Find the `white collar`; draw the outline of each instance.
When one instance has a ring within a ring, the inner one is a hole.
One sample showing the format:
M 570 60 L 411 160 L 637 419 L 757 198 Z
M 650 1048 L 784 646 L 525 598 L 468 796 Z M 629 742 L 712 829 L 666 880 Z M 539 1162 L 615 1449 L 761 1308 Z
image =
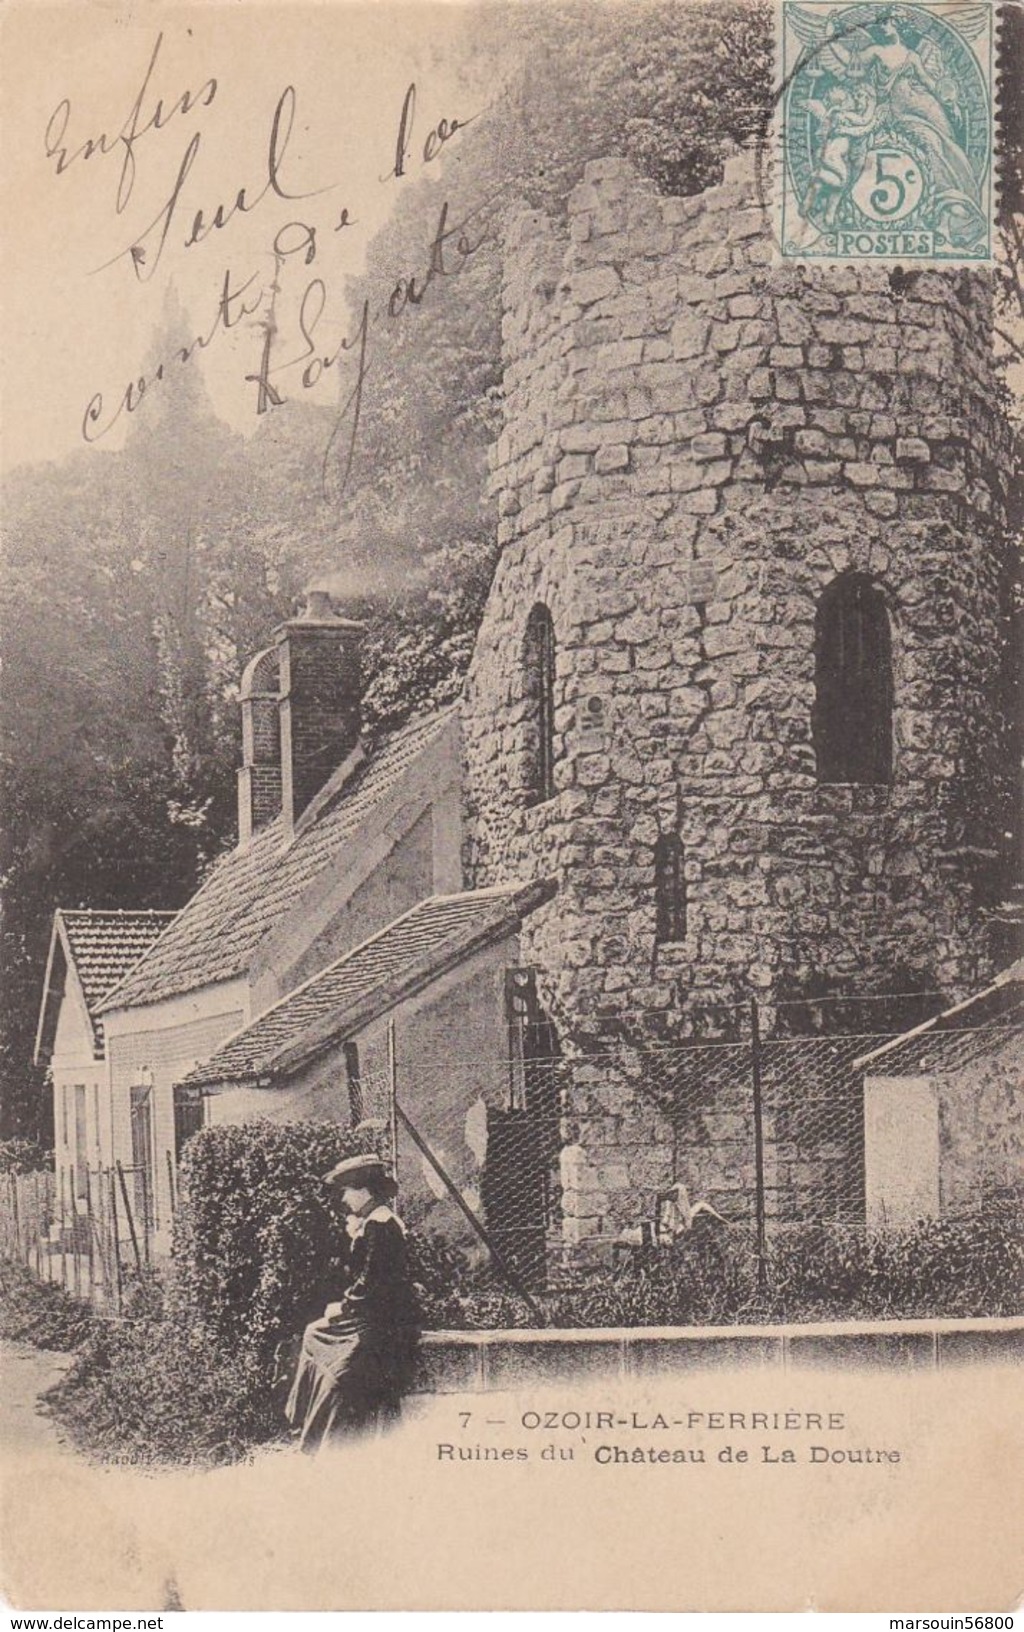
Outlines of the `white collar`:
M 365 1215 L 349 1215 L 346 1224 L 346 1231 L 353 1241 L 363 1234 L 366 1224 L 371 1221 L 382 1223 L 393 1221 L 398 1225 L 403 1235 L 406 1233 L 405 1226 L 388 1206 L 381 1204 Z

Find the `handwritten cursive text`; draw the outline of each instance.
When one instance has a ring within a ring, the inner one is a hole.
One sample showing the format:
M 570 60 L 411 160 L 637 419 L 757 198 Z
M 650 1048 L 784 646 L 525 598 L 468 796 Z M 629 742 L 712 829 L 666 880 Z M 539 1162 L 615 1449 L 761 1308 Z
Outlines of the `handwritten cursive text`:
M 113 137 L 104 133 L 87 139 L 72 152 L 64 145 L 72 110 L 71 98 L 63 98 L 50 116 L 45 133 L 45 149 L 47 157 L 55 160 L 55 173 L 61 176 L 78 159 L 89 160 L 96 152 L 104 156 L 121 147 L 123 151 L 115 204 L 117 213 L 122 214 L 130 199 L 136 178 L 135 145 L 144 134 L 163 129 L 175 115 L 189 113 L 192 108 L 209 108 L 216 95 L 218 86 L 216 78 L 209 77 L 196 92 L 185 90 L 167 107 L 159 97 L 152 112 L 144 120 L 143 111 L 164 37 L 161 32 L 157 37 L 142 83 L 130 110 L 119 131 Z

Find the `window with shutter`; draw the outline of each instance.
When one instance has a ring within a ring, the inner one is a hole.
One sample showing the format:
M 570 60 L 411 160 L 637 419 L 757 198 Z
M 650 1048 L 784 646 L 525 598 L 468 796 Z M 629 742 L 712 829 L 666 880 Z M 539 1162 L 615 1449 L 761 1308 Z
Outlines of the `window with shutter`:
M 206 1104 L 205 1097 L 200 1088 L 179 1084 L 174 1087 L 174 1111 L 175 1163 L 180 1162 L 184 1146 L 188 1139 L 204 1126 Z
M 88 1183 L 87 1098 L 85 1084 L 75 1084 L 74 1089 L 74 1193 L 77 1199 L 85 1200 L 88 1194 Z
M 130 1092 L 130 1106 L 132 1157 L 135 1197 L 134 1202 L 136 1227 L 141 1226 L 148 1234 L 154 1226 L 152 1108 L 151 1101 L 152 1085 L 141 1084 L 132 1086 Z

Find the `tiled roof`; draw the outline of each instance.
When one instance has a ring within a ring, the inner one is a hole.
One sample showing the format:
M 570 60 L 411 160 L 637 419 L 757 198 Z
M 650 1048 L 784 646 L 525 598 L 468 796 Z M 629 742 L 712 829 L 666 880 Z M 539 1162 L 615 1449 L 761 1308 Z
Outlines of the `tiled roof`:
M 1024 1040 L 1024 996 L 1016 1008 L 979 1026 L 934 1030 L 900 1040 L 862 1065 L 868 1075 L 899 1076 L 957 1071 L 965 1068 L 986 1055 L 1002 1048 L 1014 1038 Z
M 330 798 L 330 787 L 317 799 L 318 815 L 284 847 L 281 817 L 256 834 L 247 848 L 233 850 L 216 864 L 207 880 L 145 960 L 106 998 L 104 1009 L 148 1003 L 245 973 L 259 944 L 280 922 L 309 886 L 333 861 L 370 811 L 393 790 L 419 753 L 441 736 L 453 713 L 449 709 L 410 724 L 381 746 Z
M 74 909 L 59 909 L 55 915 L 54 946 L 60 945 L 73 966 L 80 982 L 93 1030 L 95 1051 L 101 1055 L 103 1044 L 102 1021 L 97 1017 L 101 1000 L 139 961 L 167 928 L 176 915 L 171 912 Z M 50 989 L 53 960 L 52 952 L 37 1046 L 47 1053 L 52 1044 L 60 992 Z
M 176 916 L 173 912 L 141 911 L 59 910 L 89 1011 L 93 1012 L 100 1001 L 139 961 Z
M 192 1084 L 250 1081 L 297 1064 L 357 1024 L 363 1024 L 412 990 L 416 990 L 481 946 L 516 927 L 524 916 L 552 893 L 549 885 L 489 889 L 428 899 L 313 977 L 236 1035 L 185 1079 Z
M 959 1070 L 1008 1043 L 1013 1037 L 1024 1037 L 1024 958 L 1002 972 L 989 987 L 870 1053 L 862 1053 L 856 1064 L 868 1074 L 885 1076 Z

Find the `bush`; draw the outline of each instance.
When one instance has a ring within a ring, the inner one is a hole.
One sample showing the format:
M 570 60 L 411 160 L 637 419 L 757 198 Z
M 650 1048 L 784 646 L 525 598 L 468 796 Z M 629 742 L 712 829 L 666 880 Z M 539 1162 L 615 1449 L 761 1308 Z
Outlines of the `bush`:
M 321 1181 L 323 1173 L 344 1156 L 368 1148 L 337 1123 L 274 1123 L 259 1121 L 239 1126 L 212 1126 L 199 1131 L 187 1144 L 182 1167 L 182 1199 L 175 1217 L 172 1292 L 175 1313 L 198 1329 L 212 1346 L 230 1353 L 247 1352 L 268 1361 L 281 1338 L 300 1330 L 332 1299 L 340 1296 L 348 1244 L 343 1217 Z
M 103 1458 L 129 1458 L 143 1462 L 215 1463 L 233 1460 L 280 1431 L 268 1368 L 246 1350 L 232 1356 L 213 1347 L 196 1326 L 182 1323 L 165 1304 L 159 1283 L 150 1280 L 134 1290 L 122 1320 L 96 1320 L 67 1375 L 44 1396 L 81 1451 Z
M 321 1177 L 338 1159 L 367 1147 L 335 1123 L 277 1124 L 261 1121 L 241 1126 L 213 1126 L 190 1138 L 182 1165 L 182 1194 L 175 1220 L 173 1256 L 165 1281 L 145 1278 L 130 1291 L 121 1321 L 98 1323 L 68 1375 L 51 1392 L 50 1400 L 80 1447 L 100 1456 L 131 1455 L 141 1460 L 191 1462 L 228 1461 L 283 1431 L 278 1350 L 341 1293 L 348 1245 L 343 1219 Z
M 959 1317 L 1020 1314 L 1024 1289 L 1024 1226 L 1016 1207 L 994 1205 L 984 1212 L 956 1219 L 925 1220 L 909 1229 L 865 1232 L 850 1227 L 817 1225 L 783 1237 L 773 1247 L 769 1264 L 774 1312 L 781 1318 L 855 1318 L 905 1318 L 937 1316 Z
M 700 1225 L 667 1248 L 624 1263 L 616 1269 L 592 1272 L 551 1299 L 552 1323 L 570 1326 L 607 1325 L 710 1325 L 754 1318 L 757 1292 L 756 1259 L 752 1240 L 742 1232 Z
M 513 1292 L 489 1265 L 473 1266 L 463 1251 L 439 1235 L 412 1233 L 409 1239 L 409 1263 L 423 1326 L 427 1329 L 495 1329 L 530 1326 L 536 1323 L 536 1318 L 526 1301 Z
M 985 1212 L 957 1219 L 924 1221 L 906 1230 L 869 1232 L 850 1226 L 823 1224 L 798 1228 L 776 1237 L 769 1246 L 764 1289 L 759 1289 L 755 1243 L 745 1231 L 700 1225 L 667 1249 L 626 1260 L 619 1267 L 569 1271 L 558 1288 L 538 1296 L 548 1325 L 566 1327 L 719 1324 L 871 1318 L 958 1317 L 1020 1314 L 1024 1289 L 1024 1225 L 1016 1208 L 994 1206 Z M 531 1326 L 536 1320 L 523 1301 L 497 1287 L 436 1249 L 432 1262 L 444 1275 L 424 1288 L 425 1325 L 439 1327 Z
M 87 1338 L 96 1322 L 92 1312 L 58 1286 L 37 1281 L 23 1265 L 0 1260 L 0 1338 L 27 1341 L 42 1349 L 70 1351 Z
M 666 1251 L 626 1259 L 616 1268 L 577 1269 L 563 1274 L 557 1288 L 532 1294 L 547 1326 L 578 1327 L 711 1323 L 740 1319 L 756 1294 L 756 1263 L 752 1240 L 740 1233 L 699 1227 Z M 491 1266 L 473 1267 L 459 1249 L 436 1237 L 413 1237 L 412 1262 L 425 1329 L 486 1329 L 535 1326 L 538 1318 L 527 1302 L 511 1290 Z

